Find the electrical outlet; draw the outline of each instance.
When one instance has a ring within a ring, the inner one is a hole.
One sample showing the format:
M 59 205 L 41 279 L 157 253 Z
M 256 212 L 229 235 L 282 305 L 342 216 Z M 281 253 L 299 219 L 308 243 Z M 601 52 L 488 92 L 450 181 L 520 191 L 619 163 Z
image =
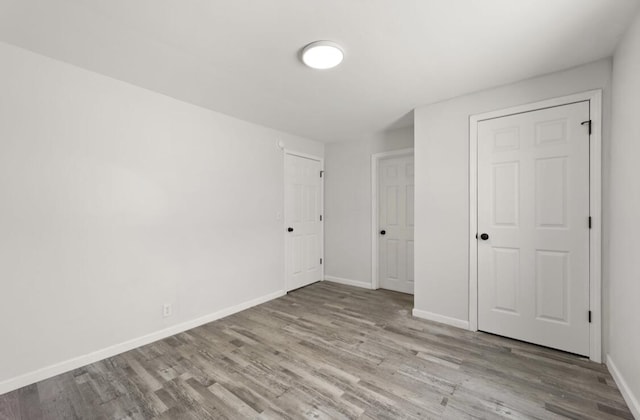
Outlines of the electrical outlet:
M 172 314 L 172 305 L 169 303 L 167 303 L 163 305 L 163 317 L 170 317 Z

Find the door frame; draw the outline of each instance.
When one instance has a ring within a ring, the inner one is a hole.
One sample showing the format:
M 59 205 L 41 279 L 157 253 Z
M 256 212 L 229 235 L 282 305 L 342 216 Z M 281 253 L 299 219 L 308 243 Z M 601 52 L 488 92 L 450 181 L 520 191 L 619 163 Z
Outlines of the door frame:
M 372 274 L 371 289 L 379 289 L 379 257 L 378 234 L 378 183 L 379 179 L 378 174 L 379 164 L 381 160 L 398 157 L 410 156 L 414 156 L 414 148 L 406 148 L 397 150 L 372 154 L 371 159 L 371 217 L 371 242 L 372 246 L 371 250 L 372 262 L 371 270 Z
M 470 116 L 470 125 L 469 144 L 470 148 L 469 163 L 469 202 L 470 206 L 469 225 L 469 330 L 478 331 L 478 242 L 475 236 L 477 232 L 477 171 L 478 163 L 477 159 L 478 123 L 484 120 L 497 118 L 585 101 L 589 101 L 591 123 L 590 150 L 589 164 L 590 172 L 590 194 L 589 203 L 592 226 L 589 233 L 589 280 L 591 321 L 589 325 L 590 339 L 589 359 L 600 364 L 602 360 L 602 315 L 601 306 L 602 284 L 601 274 L 602 190 L 602 170 L 601 166 L 602 146 L 602 90 L 599 89 L 488 112 Z
M 320 281 L 324 281 L 325 273 L 325 263 L 324 236 L 325 230 L 324 203 L 324 157 L 295 151 L 284 147 L 283 152 L 283 197 L 282 226 L 284 250 L 284 267 L 285 271 L 283 280 L 285 293 L 288 293 L 288 286 L 287 282 L 288 278 L 287 269 L 288 271 L 287 238 L 286 201 L 287 172 L 286 174 L 286 155 L 295 156 L 301 158 L 317 161 L 320 163 L 320 170 L 323 174 L 320 178 L 320 212 L 322 219 L 320 226 L 320 253 L 322 261 L 321 268 L 321 276 Z

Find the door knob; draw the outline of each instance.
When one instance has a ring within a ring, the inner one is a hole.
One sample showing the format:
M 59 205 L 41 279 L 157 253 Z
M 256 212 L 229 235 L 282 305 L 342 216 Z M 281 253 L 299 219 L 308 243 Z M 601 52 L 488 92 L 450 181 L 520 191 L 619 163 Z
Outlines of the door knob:
M 380 233 L 381 235 L 385 235 L 386 233 L 386 231 L 385 230 L 381 230 Z
M 485 240 L 485 241 L 489 239 L 489 235 L 487 233 L 483 233 L 480 235 L 480 239 Z
M 287 231 L 289 232 L 293 232 L 295 230 L 291 227 L 288 227 Z

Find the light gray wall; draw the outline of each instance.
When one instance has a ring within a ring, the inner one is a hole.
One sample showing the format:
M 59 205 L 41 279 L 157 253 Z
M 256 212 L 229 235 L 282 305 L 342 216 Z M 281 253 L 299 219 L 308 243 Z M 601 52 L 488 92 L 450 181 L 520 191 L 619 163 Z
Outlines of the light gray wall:
M 371 285 L 371 154 L 413 147 L 413 127 L 407 127 L 386 132 L 376 137 L 355 141 L 327 144 L 325 166 L 326 171 L 325 186 L 325 278 L 337 277 L 366 285 Z
M 469 151 L 469 119 L 471 115 L 599 88 L 604 88 L 604 165 L 608 168 L 609 127 L 611 60 L 605 59 L 591 64 L 497 88 L 467 95 L 424 107 L 415 110 L 415 160 L 416 164 L 415 211 L 415 309 L 464 322 L 468 321 L 469 279 Z M 605 237 L 608 225 L 605 218 Z
M 287 148 L 322 156 L 324 145 L 232 118 L 4 44 L 0 43 L 0 292 L 0 393 L 6 391 L 12 379 L 32 372 L 283 290 L 284 286 L 283 222 L 276 217 L 283 212 L 283 151 L 276 145 L 281 139 Z M 173 303 L 173 317 L 162 318 L 162 304 Z
M 638 15 L 615 53 L 613 64 L 613 82 L 612 105 L 613 112 L 611 158 L 611 175 L 609 184 L 610 197 L 607 209 L 610 216 L 609 255 L 608 276 L 610 284 L 610 296 L 609 366 L 614 365 L 626 383 L 627 401 L 634 412 L 636 418 L 640 419 L 640 247 L 640 107 L 640 15 Z

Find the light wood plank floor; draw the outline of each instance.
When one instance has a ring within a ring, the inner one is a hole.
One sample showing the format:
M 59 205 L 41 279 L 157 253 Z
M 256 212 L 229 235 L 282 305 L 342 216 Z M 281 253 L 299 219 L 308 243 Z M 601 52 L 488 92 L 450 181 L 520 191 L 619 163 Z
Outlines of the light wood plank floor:
M 323 282 L 298 290 L 286 296 L 226 318 L 114 357 L 0 396 L 0 419 L 110 419 L 309 418 L 414 419 L 433 418 L 456 419 L 496 418 L 521 419 L 633 419 L 606 367 L 575 356 L 483 333 L 472 333 L 411 317 L 412 296 L 382 290 L 372 291 Z

